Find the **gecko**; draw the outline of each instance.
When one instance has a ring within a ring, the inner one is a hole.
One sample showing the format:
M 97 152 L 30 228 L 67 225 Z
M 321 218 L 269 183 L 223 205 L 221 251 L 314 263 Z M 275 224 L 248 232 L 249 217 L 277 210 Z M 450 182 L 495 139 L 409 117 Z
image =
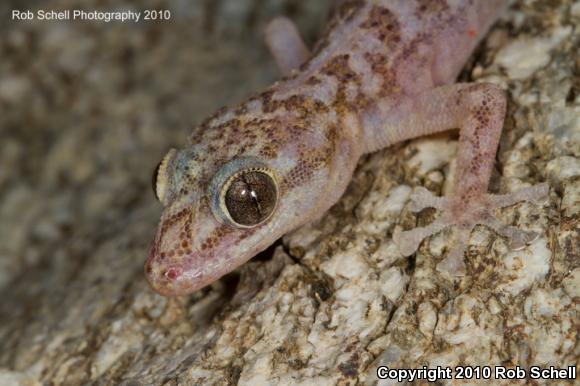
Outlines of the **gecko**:
M 436 208 L 440 214 L 430 225 L 409 230 L 393 232 L 393 239 L 403 256 L 413 255 L 423 240 L 448 227 L 453 234 L 447 252 L 436 268 L 441 275 L 466 276 L 464 254 L 473 226 L 484 225 L 510 240 L 511 248 L 521 248 L 537 237 L 536 233 L 502 223 L 494 216 L 493 211 L 522 201 L 539 202 L 547 197 L 549 186 L 545 183 L 531 186 L 509 194 L 494 195 L 487 192 L 506 112 L 506 95 L 502 89 L 491 83 L 453 83 L 475 48 L 509 4 L 502 0 L 342 0 L 337 3 L 333 16 L 321 38 L 311 51 L 304 43 L 295 25 L 286 18 L 276 18 L 266 27 L 266 42 L 284 77 L 265 90 L 234 106 L 222 108 L 195 128 L 183 149 L 170 149 L 156 168 L 153 178 L 154 193 L 164 207 L 158 229 L 150 248 L 145 266 L 145 274 L 151 287 L 165 296 L 186 295 L 206 286 L 235 269 L 297 227 L 320 218 L 344 193 L 361 156 L 409 139 L 452 129 L 459 129 L 459 148 L 451 193 L 442 198 L 418 186 L 410 196 L 410 210 Z

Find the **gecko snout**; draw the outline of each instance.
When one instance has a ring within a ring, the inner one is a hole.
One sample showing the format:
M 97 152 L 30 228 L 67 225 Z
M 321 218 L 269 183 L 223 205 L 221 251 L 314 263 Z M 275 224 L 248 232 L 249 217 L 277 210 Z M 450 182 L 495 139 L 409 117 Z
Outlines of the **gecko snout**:
M 170 256 L 165 252 L 158 251 L 158 244 L 154 241 L 151 246 L 145 266 L 145 274 L 150 286 L 156 291 L 166 296 L 170 296 L 185 295 L 193 292 L 207 285 L 211 280 L 204 279 L 203 269 L 192 269 L 192 261 L 199 261 L 203 257 L 192 255 L 184 256 L 180 259 L 175 259 L 175 256 Z
M 178 295 L 190 293 L 204 286 L 203 274 L 203 258 L 193 245 L 191 225 L 194 211 L 191 206 L 184 206 L 180 208 L 172 207 L 167 208 L 162 218 L 156 235 L 150 247 L 145 266 L 146 278 L 153 289 L 167 296 Z

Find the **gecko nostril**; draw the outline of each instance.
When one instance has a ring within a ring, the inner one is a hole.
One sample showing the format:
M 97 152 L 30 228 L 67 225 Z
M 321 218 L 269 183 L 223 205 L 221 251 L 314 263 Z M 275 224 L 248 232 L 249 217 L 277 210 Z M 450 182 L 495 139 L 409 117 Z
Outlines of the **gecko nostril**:
M 170 280 L 174 280 L 179 276 L 179 272 L 176 270 L 172 268 L 171 268 L 166 271 L 165 270 L 164 276 Z

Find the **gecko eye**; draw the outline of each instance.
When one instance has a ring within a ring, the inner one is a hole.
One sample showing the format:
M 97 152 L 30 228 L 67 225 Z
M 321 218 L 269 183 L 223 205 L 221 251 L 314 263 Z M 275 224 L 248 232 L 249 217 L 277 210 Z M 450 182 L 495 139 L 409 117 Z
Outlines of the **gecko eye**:
M 176 152 L 175 148 L 168 151 L 168 152 L 159 163 L 155 169 L 152 178 L 152 183 L 153 191 L 155 196 L 160 202 L 165 203 L 165 199 L 167 194 L 168 183 L 167 168 L 169 160 L 173 157 Z
M 273 176 L 268 170 L 262 169 L 248 169 L 250 170 L 241 171 L 230 177 L 223 186 L 221 193 L 221 206 L 223 211 L 232 222 L 239 226 L 246 227 L 252 227 L 260 224 L 267 220 L 274 211 L 278 197 L 278 188 L 275 180 Z

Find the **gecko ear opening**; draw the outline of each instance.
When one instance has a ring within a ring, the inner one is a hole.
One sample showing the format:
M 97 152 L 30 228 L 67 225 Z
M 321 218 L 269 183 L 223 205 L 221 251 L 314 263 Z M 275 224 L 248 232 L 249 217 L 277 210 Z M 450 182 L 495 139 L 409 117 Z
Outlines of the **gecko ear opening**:
M 168 184 L 168 177 L 167 172 L 169 160 L 170 161 L 176 153 L 176 149 L 170 149 L 158 164 L 155 169 L 152 178 L 152 186 L 155 197 L 162 203 L 165 205 L 167 196 Z

